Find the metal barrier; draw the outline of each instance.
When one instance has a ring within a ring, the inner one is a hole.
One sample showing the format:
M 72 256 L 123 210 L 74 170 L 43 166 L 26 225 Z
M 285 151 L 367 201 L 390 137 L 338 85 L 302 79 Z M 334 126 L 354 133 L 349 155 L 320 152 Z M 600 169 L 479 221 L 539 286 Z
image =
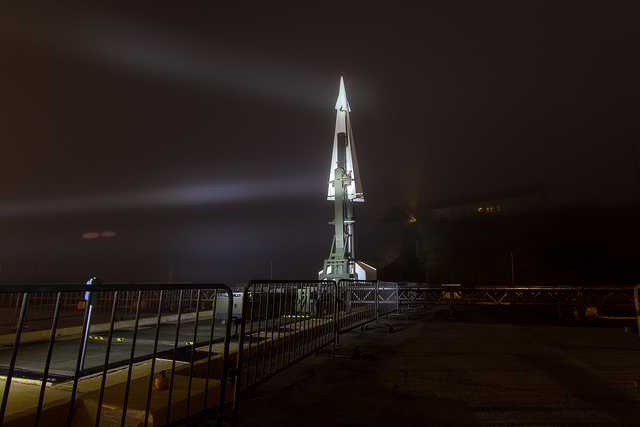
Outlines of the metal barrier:
M 320 352 L 323 348 L 336 345 L 339 334 L 372 321 L 397 310 L 398 304 L 398 284 L 387 282 L 359 281 L 254 281 L 245 286 L 243 293 L 242 320 L 239 343 L 239 357 L 237 362 L 236 377 L 234 417 L 238 414 L 241 394 L 306 357 Z
M 379 281 L 378 284 L 377 294 L 378 308 L 378 316 L 384 316 L 399 311 L 399 288 L 397 282 L 385 282 Z
M 366 281 L 340 280 L 337 285 L 338 292 L 337 295 L 337 327 L 340 334 L 375 320 L 377 315 L 377 297 L 376 299 L 378 285 L 376 281 Z
M 49 324 L 56 304 L 56 292 L 51 290 L 46 292 L 34 292 L 29 294 L 29 307 L 28 318 L 33 325 L 39 320 L 44 327 Z M 22 297 L 22 293 L 0 293 L 0 309 L 11 316 L 0 317 L 0 332 L 15 330 L 15 319 L 18 315 Z M 59 322 L 63 324 L 74 324 L 82 320 L 82 307 L 84 303 L 83 298 L 76 299 L 72 298 L 63 298 L 60 304 Z M 137 307 L 135 294 L 130 292 L 118 298 L 118 308 L 116 316 L 122 318 L 135 315 Z M 140 307 L 140 315 L 153 315 L 158 302 L 160 291 L 147 291 Z M 183 309 L 194 309 L 197 301 L 197 293 L 195 289 L 189 289 L 190 285 L 186 284 L 172 284 L 174 289 L 186 287 L 183 298 Z M 110 307 L 106 299 L 103 304 L 95 305 L 92 310 L 92 318 L 96 321 L 109 321 Z M 174 310 L 178 300 L 178 294 L 174 292 L 169 294 L 165 293 L 163 297 L 164 312 Z M 66 283 L 46 286 L 71 288 L 79 286 L 76 284 Z M 24 285 L 15 285 L 21 289 Z M 107 295 L 105 299 L 111 298 Z
M 582 313 L 586 307 L 597 307 L 601 309 L 614 309 L 626 313 L 632 313 L 634 302 L 634 292 L 632 287 L 555 287 L 533 286 L 505 287 L 466 287 L 449 285 L 434 287 L 400 287 L 398 291 L 399 306 L 401 310 L 408 310 L 412 308 L 443 304 L 452 306 L 457 305 L 542 305 L 562 307 L 576 307 Z
M 244 289 L 242 321 L 239 346 L 239 357 L 236 373 L 236 393 L 240 393 L 258 384 L 309 355 L 316 353 L 327 346 L 335 344 L 336 294 L 336 283 L 331 281 L 252 281 Z
M 3 374 L 2 399 L 0 409 L 0 425 L 109 425 L 161 425 L 172 424 L 201 413 L 215 413 L 221 421 L 224 408 L 233 394 L 227 371 L 230 358 L 231 323 L 233 294 L 225 285 L 196 284 L 172 285 L 150 284 L 80 286 L 82 285 L 58 285 L 0 286 L 0 307 L 6 314 L 1 318 L 17 320 L 10 329 L 6 320 L 0 322 L 4 329 L 0 335 L 0 368 Z
M 337 307 L 338 315 L 337 320 L 340 333 L 345 332 L 364 325 L 392 312 L 398 310 L 398 288 L 396 283 L 372 281 L 342 280 L 338 281 Z
M 234 400 L 234 419 L 238 413 L 240 394 L 308 356 L 336 344 L 339 334 L 398 310 L 398 288 L 395 283 L 355 281 L 253 281 L 242 292 L 242 314 L 237 342 L 232 345 L 233 292 L 225 285 L 189 284 L 36 285 L 4 286 L 0 288 L 0 381 L 0 426 L 43 425 L 169 425 L 203 413 L 215 414 L 220 423 L 225 406 Z

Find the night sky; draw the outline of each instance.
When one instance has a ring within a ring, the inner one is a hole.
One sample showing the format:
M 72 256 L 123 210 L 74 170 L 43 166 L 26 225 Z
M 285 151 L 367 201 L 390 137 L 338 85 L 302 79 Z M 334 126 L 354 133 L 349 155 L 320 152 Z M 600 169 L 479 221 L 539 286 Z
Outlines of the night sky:
M 109 280 L 195 280 L 233 283 L 268 276 L 270 260 L 277 278 L 314 278 L 329 250 L 331 205 L 325 199 L 339 77 L 345 77 L 367 205 L 358 211 L 360 254 L 366 259 L 379 260 L 386 244 L 393 245 L 394 231 L 382 220 L 392 207 L 439 206 L 482 197 L 532 190 L 545 193 L 550 204 L 569 205 L 582 203 L 615 206 L 637 202 L 640 191 L 638 132 L 638 14 L 628 2 L 476 2 L 439 3 L 419 9 L 354 7 L 336 3 L 326 9 L 218 8 L 137 7 L 128 9 L 70 6 L 0 6 L 0 280 L 80 280 L 93 271 Z M 84 232 L 116 231 L 116 238 L 81 239 Z

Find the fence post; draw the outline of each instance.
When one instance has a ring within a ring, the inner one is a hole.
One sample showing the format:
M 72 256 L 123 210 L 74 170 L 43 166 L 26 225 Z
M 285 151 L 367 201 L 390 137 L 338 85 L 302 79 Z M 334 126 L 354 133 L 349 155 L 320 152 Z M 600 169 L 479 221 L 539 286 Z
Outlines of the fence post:
M 245 286 L 243 293 L 242 303 L 241 322 L 240 335 L 238 340 L 239 344 L 237 358 L 235 373 L 235 377 L 234 398 L 232 412 L 232 424 L 233 426 L 237 425 L 238 419 L 241 382 L 241 366 L 243 359 L 243 352 L 246 323 L 248 299 L 247 297 L 249 289 L 251 286 L 251 282 Z
M 89 285 L 93 283 L 92 278 L 87 282 L 83 296 L 85 303 L 80 341 L 80 348 L 77 356 L 72 385 L 66 426 L 71 426 L 75 408 L 77 391 L 80 373 L 83 369 L 85 355 L 88 336 L 90 331 L 91 311 L 91 291 L 86 290 Z
M 0 408 L 0 425 L 2 425 L 4 420 L 5 414 L 7 408 L 12 378 L 14 372 L 17 355 L 20 344 L 21 335 L 23 330 L 27 309 L 29 293 L 25 292 L 22 296 L 19 315 L 16 327 L 16 331 L 14 340 L 14 344 L 8 370 Z
M 85 303 L 88 308 L 85 321 L 86 325 L 86 333 L 84 333 L 85 324 L 83 322 L 83 331 L 81 344 L 81 349 L 80 370 L 84 370 L 84 365 L 88 343 L 89 334 L 92 316 L 94 299 L 92 292 L 90 290 L 86 290 L 83 294 L 83 299 Z M 91 276 L 85 284 L 88 289 L 93 285 L 94 285 L 100 282 L 96 276 Z
M 221 426 L 223 421 L 227 382 L 228 371 L 228 367 L 230 363 L 229 356 L 229 352 L 231 337 L 231 327 L 234 301 L 233 292 L 228 286 L 226 289 L 228 302 L 227 307 L 227 312 L 225 328 L 225 335 L 223 347 L 223 363 L 220 384 L 220 390 L 218 414 L 217 426 Z M 238 352 L 238 360 L 240 360 L 240 353 L 241 349 L 239 347 Z M 216 321 L 214 312 L 212 322 Z M 197 337 L 198 336 L 194 337 L 194 345 Z M 214 322 L 210 327 L 214 328 Z M 216 290 L 216 300 L 218 291 Z M 207 404 L 205 399 L 205 401 L 205 407 Z M 209 364 L 206 368 L 209 369 Z
M 375 298 L 375 319 L 376 323 L 378 323 L 379 317 L 379 281 L 375 281 L 375 290 L 374 294 Z

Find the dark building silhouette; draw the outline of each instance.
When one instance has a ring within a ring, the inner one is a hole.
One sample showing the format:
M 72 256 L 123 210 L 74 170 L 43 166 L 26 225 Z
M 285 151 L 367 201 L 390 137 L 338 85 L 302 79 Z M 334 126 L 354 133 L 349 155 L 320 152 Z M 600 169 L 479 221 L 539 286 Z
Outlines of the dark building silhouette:
M 612 206 L 577 205 L 571 206 L 551 206 L 542 194 L 533 193 L 514 197 L 488 198 L 461 204 L 438 207 L 426 207 L 414 214 L 408 214 L 403 227 L 403 248 L 398 258 L 382 268 L 380 274 L 382 278 L 409 281 L 426 281 L 432 283 L 461 283 L 467 285 L 627 285 L 639 283 L 640 249 L 640 229 L 637 224 L 640 213 L 640 205 Z

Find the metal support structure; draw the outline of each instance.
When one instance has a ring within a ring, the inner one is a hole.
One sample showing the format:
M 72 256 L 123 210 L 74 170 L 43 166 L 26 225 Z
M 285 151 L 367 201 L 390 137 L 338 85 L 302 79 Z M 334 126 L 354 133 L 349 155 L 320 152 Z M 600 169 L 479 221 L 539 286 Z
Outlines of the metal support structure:
M 338 134 L 337 145 L 337 166 L 335 170 L 335 178 L 333 183 L 335 191 L 334 208 L 334 235 L 331 252 L 328 259 L 325 260 L 323 269 L 320 275 L 320 280 L 336 280 L 354 278 L 354 259 L 349 251 L 353 236 L 350 233 L 353 222 L 352 218 L 347 224 L 346 217 L 350 215 L 349 201 L 347 195 L 347 189 L 351 182 L 351 178 L 345 171 L 347 138 L 347 134 L 343 132 Z

